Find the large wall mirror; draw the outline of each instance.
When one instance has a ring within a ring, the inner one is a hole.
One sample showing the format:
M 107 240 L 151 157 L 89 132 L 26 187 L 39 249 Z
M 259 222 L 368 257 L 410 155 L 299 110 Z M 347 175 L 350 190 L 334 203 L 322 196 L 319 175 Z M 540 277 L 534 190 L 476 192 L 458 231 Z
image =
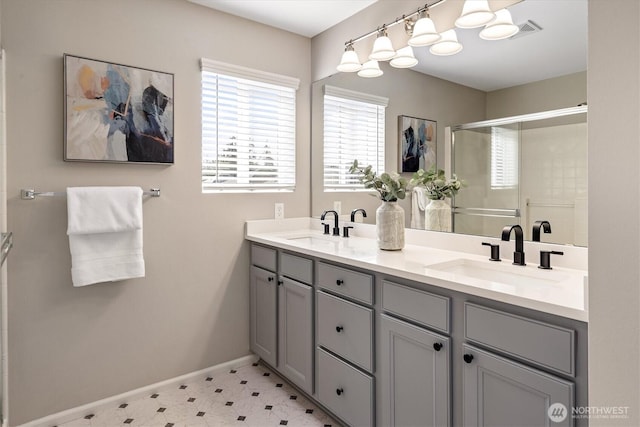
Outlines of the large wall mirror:
M 416 54 L 422 65 L 420 70 L 391 68 L 387 62 L 379 64 L 385 75 L 368 80 L 351 73 L 338 73 L 314 82 L 312 86 L 312 215 L 319 216 L 322 211 L 333 208 L 338 201 L 343 215 L 356 208 L 364 208 L 370 213 L 364 221 L 373 222 L 380 201 L 369 193 L 358 191 L 337 191 L 325 188 L 324 175 L 324 96 L 326 87 L 339 88 L 387 100 L 384 128 L 385 142 L 385 171 L 399 172 L 400 142 L 398 116 L 409 116 L 435 122 L 436 166 L 441 169 L 455 165 L 455 173 L 467 183 L 454 204 L 473 204 L 487 192 L 478 188 L 486 183 L 491 174 L 491 153 L 473 156 L 469 150 L 463 156 L 462 141 L 469 141 L 471 134 L 484 135 L 478 140 L 485 141 L 491 130 L 484 129 L 466 130 L 467 136 L 460 130 L 467 124 L 573 107 L 586 103 L 587 0 L 524 0 L 509 7 L 516 24 L 529 22 L 536 25 L 538 34 L 525 35 L 497 42 L 477 41 L 479 29 L 459 31 L 458 37 L 465 47 L 464 51 L 452 57 L 435 57 L 425 52 Z M 518 207 L 524 206 L 515 217 L 506 219 L 510 223 L 520 223 L 525 229 L 533 220 L 550 220 L 553 232 L 543 236 L 542 241 L 587 246 L 586 227 L 582 233 L 582 223 L 586 224 L 586 169 L 581 173 L 579 168 L 586 167 L 586 112 L 563 121 L 551 118 L 515 125 L 521 138 L 518 153 L 519 172 Z M 475 216 L 454 215 L 454 232 L 498 237 L 504 218 L 494 222 L 489 216 L 479 219 Z M 558 201 L 553 192 L 559 181 L 567 188 L 574 187 L 573 200 Z M 410 226 L 412 209 L 411 196 L 400 202 L 406 213 L 406 227 Z M 459 147 L 457 164 L 449 144 L 457 128 Z M 469 70 L 481 70 L 479 77 L 470 76 Z M 524 189 L 533 189 L 529 198 L 522 194 Z M 470 58 L 455 58 L 471 50 Z M 532 45 L 540 45 L 544 52 L 533 49 Z M 567 27 L 571 29 L 571 36 L 566 36 Z M 359 143 L 354 135 L 354 148 Z M 531 229 L 526 234 L 530 239 Z

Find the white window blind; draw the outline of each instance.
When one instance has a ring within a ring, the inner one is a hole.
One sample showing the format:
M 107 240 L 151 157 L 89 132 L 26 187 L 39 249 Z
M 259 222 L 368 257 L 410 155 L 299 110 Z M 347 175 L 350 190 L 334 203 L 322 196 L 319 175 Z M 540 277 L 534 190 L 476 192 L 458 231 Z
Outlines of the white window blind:
M 298 79 L 262 72 L 209 60 L 202 59 L 202 192 L 225 191 L 292 191 L 295 186 L 295 122 L 296 92 L 299 83 Z
M 349 169 L 354 160 L 358 160 L 359 165 L 363 166 L 372 165 L 376 173 L 383 173 L 385 165 L 384 159 L 385 143 L 385 110 L 388 103 L 388 99 L 325 85 L 324 93 L 324 191 L 364 190 L 357 176 L 349 174 Z
M 507 189 L 517 187 L 519 178 L 519 156 L 518 151 L 519 147 L 518 134 L 518 130 L 498 127 L 491 127 L 491 189 Z

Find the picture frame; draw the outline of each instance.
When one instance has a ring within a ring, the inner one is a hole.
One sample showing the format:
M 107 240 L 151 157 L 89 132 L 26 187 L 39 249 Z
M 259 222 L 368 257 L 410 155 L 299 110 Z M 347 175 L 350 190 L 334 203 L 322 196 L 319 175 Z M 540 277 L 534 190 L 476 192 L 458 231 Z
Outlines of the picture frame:
M 402 115 L 398 116 L 398 126 L 399 164 L 398 169 L 400 173 L 411 173 L 416 172 L 420 169 L 428 170 L 436 166 L 437 142 L 437 121 Z
M 64 53 L 64 161 L 98 162 L 140 164 L 174 164 L 174 74 L 72 55 Z

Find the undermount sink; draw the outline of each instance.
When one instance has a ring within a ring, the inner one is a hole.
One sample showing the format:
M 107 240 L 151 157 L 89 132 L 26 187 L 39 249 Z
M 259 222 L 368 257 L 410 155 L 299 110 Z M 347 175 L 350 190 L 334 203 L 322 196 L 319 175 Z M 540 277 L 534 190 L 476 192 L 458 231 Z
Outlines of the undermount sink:
M 487 261 L 482 261 L 467 259 L 456 259 L 458 260 L 449 261 L 425 266 L 426 268 L 453 274 L 457 276 L 464 276 L 475 279 L 508 285 L 541 286 L 548 285 L 552 285 L 566 280 L 569 276 L 561 272 L 550 270 L 541 270 L 529 267 L 517 266 L 510 263 L 502 263 Z
M 377 252 L 377 247 L 364 242 L 354 242 L 354 239 L 321 234 L 309 234 L 308 233 L 285 237 L 285 239 L 291 242 L 310 249 L 315 249 L 327 253 L 339 253 L 347 256 L 368 257 L 375 256 Z
M 293 240 L 305 243 L 313 244 L 314 243 L 339 243 L 340 240 L 336 236 L 316 235 L 298 235 L 300 236 L 287 237 L 286 240 Z

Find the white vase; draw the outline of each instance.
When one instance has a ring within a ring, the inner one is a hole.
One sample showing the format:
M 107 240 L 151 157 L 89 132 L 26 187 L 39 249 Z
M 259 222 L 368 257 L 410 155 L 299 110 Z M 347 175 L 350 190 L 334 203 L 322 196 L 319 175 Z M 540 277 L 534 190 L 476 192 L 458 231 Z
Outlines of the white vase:
M 405 216 L 404 209 L 395 202 L 384 202 L 376 209 L 376 226 L 378 247 L 383 250 L 400 250 L 404 248 L 405 242 Z
M 433 231 L 442 231 L 451 232 L 452 228 L 451 208 L 446 200 L 431 200 L 425 209 L 425 229 Z

